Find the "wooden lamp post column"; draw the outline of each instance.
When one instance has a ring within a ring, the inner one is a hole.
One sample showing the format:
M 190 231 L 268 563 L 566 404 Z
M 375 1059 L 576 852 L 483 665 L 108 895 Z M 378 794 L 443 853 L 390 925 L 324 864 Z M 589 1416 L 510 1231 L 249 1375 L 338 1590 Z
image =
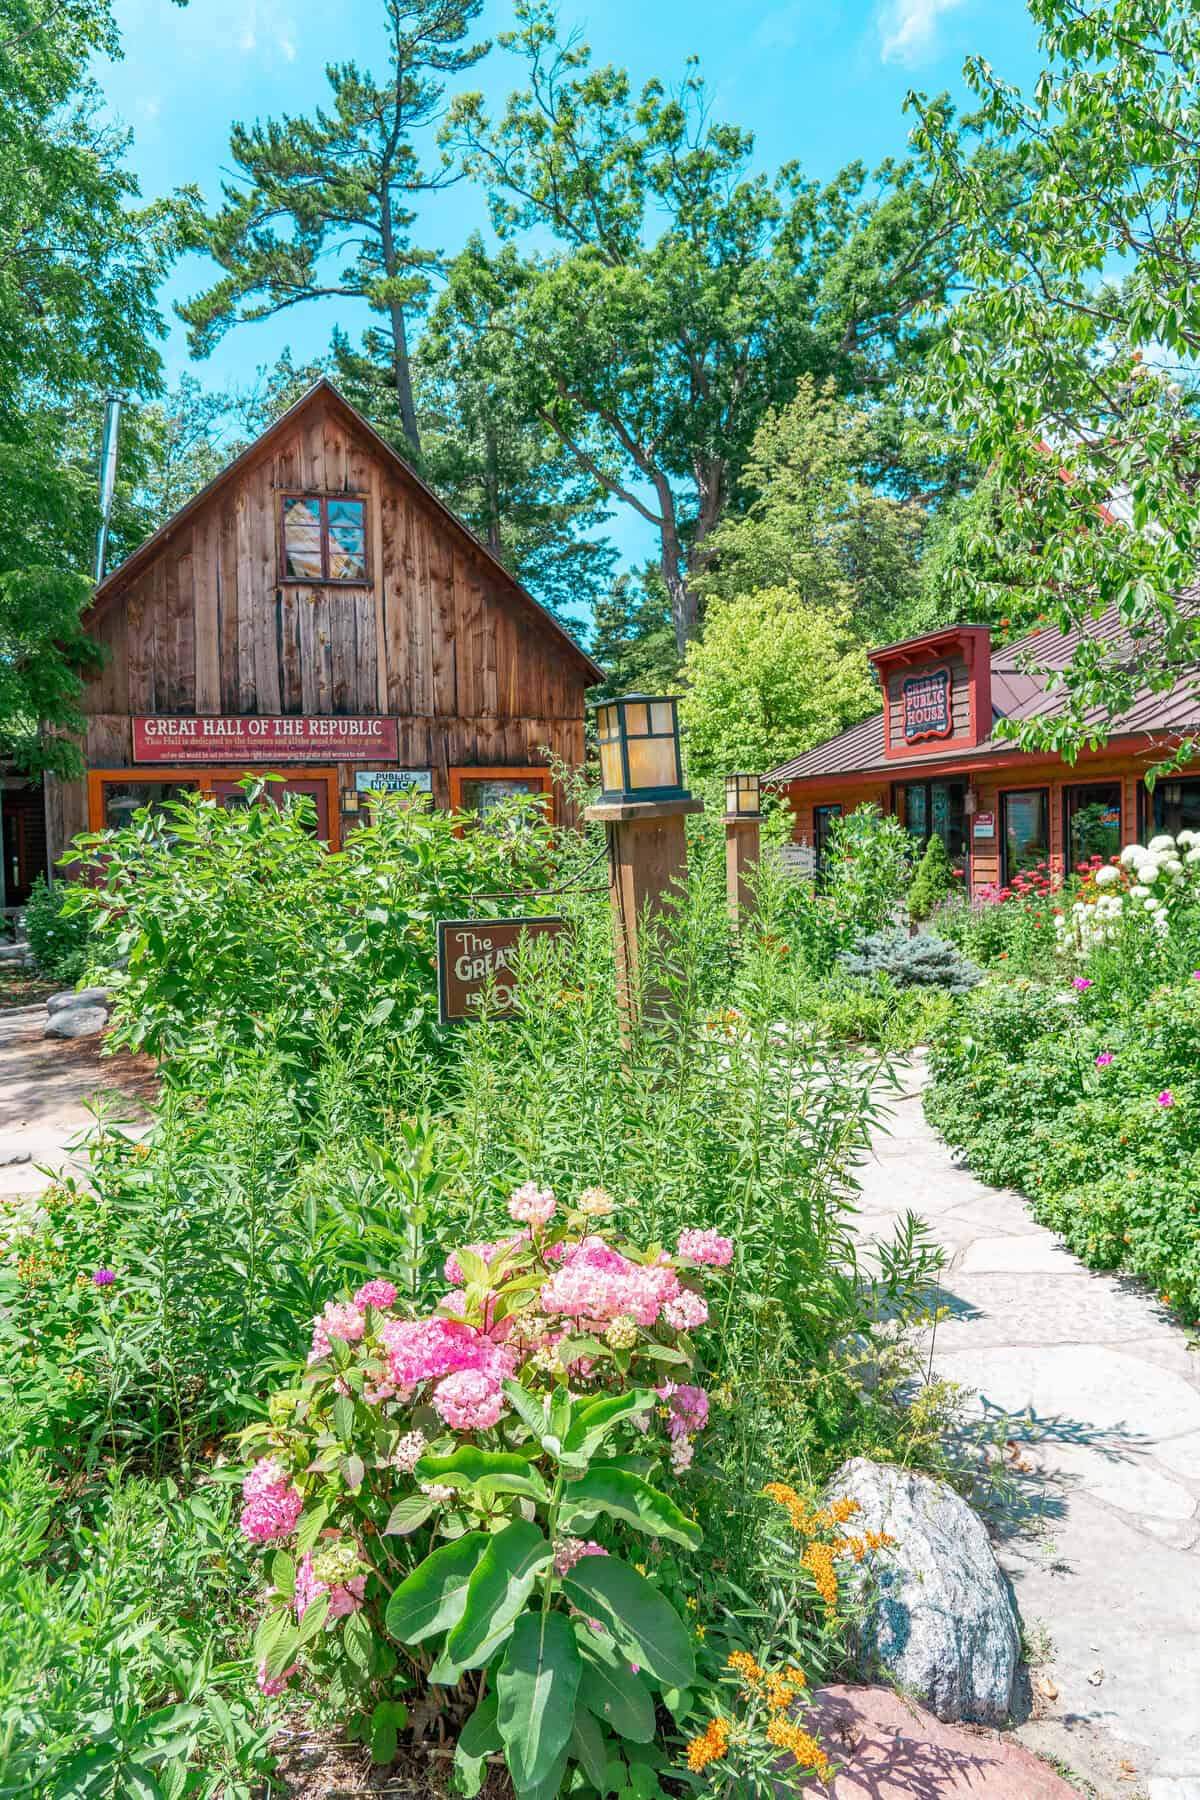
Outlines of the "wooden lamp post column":
M 602 704 L 597 708 L 601 767 L 601 793 L 598 802 L 586 810 L 585 818 L 605 824 L 609 850 L 610 896 L 613 911 L 618 997 L 627 1028 L 633 1026 L 642 985 L 639 932 L 661 914 L 667 895 L 687 878 L 686 816 L 704 808 L 683 786 L 675 699 L 635 695 Z M 662 1015 L 666 997 L 660 990 L 641 994 L 647 1011 Z
M 739 930 L 742 921 L 753 908 L 755 898 L 748 878 L 760 859 L 760 781 L 757 775 L 740 773 L 725 776 L 725 808 L 727 903 L 730 922 L 735 931 Z

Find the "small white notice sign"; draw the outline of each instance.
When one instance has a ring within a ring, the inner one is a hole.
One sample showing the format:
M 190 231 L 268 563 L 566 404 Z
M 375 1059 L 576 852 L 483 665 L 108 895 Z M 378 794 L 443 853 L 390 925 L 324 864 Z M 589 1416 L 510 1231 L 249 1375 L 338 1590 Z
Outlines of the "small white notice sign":
M 789 843 L 777 846 L 768 846 L 765 853 L 787 875 L 794 879 L 809 879 L 815 875 L 815 853 L 812 847 L 806 844 Z

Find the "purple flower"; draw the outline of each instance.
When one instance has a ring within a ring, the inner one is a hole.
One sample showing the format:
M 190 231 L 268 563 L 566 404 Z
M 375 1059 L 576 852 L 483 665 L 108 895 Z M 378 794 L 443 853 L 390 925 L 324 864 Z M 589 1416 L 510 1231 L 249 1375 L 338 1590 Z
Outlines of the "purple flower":
M 1078 976 L 1073 979 L 1073 986 L 1077 991 L 1082 992 L 1088 989 L 1092 985 L 1092 981 L 1088 978 L 1082 976 Z
M 93 1272 L 92 1281 L 98 1287 L 106 1287 L 113 1284 L 116 1280 L 116 1273 L 107 1267 L 102 1267 Z
M 1174 1105 L 1174 1097 L 1171 1090 L 1163 1090 L 1158 1096 L 1158 1105 L 1165 1107 L 1169 1107 Z
M 1114 1058 L 1113 1053 L 1105 1051 L 1097 1055 L 1095 1059 L 1095 1063 L 1098 1068 L 1103 1068 L 1108 1066 L 1113 1062 Z
M 1200 970 L 1192 971 L 1192 978 L 1196 980 L 1200 980 Z

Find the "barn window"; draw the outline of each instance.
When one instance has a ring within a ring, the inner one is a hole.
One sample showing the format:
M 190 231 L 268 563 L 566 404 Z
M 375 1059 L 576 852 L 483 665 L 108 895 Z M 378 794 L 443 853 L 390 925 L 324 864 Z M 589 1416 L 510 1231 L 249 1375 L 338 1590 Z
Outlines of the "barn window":
M 366 502 L 360 498 L 285 493 L 281 498 L 282 578 L 286 581 L 332 583 L 364 582 L 368 575 L 366 548 Z

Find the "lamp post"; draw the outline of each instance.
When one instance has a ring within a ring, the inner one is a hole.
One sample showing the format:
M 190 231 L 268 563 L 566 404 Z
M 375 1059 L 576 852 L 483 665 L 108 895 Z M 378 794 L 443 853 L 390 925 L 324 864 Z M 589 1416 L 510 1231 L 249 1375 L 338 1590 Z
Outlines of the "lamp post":
M 585 817 L 605 824 L 609 848 L 610 896 L 613 912 L 619 1000 L 628 1030 L 636 1021 L 639 993 L 646 1013 L 662 1015 L 666 1010 L 666 994 L 660 987 L 642 993 L 639 934 L 661 914 L 666 895 L 687 878 L 685 816 L 703 810 L 703 802 L 693 797 L 683 785 L 677 706 L 675 698 L 632 695 L 600 703 L 597 709 L 602 791 L 597 802 L 586 810 Z
M 727 903 L 730 922 L 735 932 L 752 907 L 755 898 L 748 877 L 760 858 L 761 795 L 759 775 L 750 773 L 736 773 L 725 776 L 725 808 Z

